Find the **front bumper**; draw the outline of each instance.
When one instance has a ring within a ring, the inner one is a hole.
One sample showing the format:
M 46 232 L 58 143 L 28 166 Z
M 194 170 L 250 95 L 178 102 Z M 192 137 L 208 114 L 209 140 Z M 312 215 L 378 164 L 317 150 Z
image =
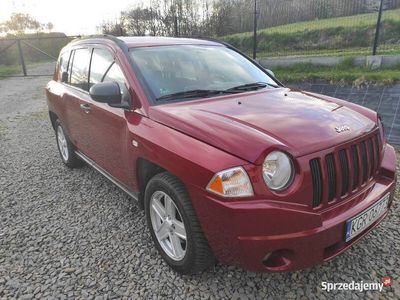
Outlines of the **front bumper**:
M 360 192 L 337 204 L 323 211 L 316 211 L 306 205 L 276 201 L 262 200 L 221 201 L 203 190 L 192 187 L 190 191 L 196 211 L 203 229 L 211 247 L 221 263 L 238 265 L 253 271 L 274 272 L 303 269 L 330 260 L 343 252 L 359 240 L 382 221 L 388 214 L 389 210 L 360 234 L 348 242 L 345 242 L 345 224 L 347 220 L 363 211 L 378 201 L 390 191 L 392 200 L 396 183 L 395 176 L 395 152 L 391 146 L 387 146 L 381 166 L 381 170 L 374 180 Z

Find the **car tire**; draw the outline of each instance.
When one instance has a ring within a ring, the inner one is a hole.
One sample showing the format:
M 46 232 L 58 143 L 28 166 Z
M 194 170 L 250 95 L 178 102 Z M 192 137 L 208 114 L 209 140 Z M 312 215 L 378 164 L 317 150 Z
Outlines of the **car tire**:
M 216 261 L 211 249 L 203 233 L 194 210 L 188 193 L 184 185 L 178 178 L 167 172 L 156 174 L 148 183 L 145 192 L 145 210 L 148 226 L 153 240 L 159 252 L 168 265 L 180 274 L 191 274 L 198 273 L 214 265 Z M 182 238 L 184 232 L 186 236 L 186 240 Z M 165 235 L 166 239 L 162 239 Z
M 55 129 L 57 145 L 61 159 L 66 166 L 70 168 L 77 168 L 82 166 L 83 165 L 83 161 L 82 161 L 76 156 L 74 147 L 67 135 L 60 121 L 57 119 L 54 124 L 54 129 Z

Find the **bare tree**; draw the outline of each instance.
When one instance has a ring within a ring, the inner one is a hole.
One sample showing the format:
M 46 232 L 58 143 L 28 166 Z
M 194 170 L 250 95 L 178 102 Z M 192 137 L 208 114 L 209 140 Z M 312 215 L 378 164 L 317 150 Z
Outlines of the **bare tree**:
M 10 19 L 3 23 L 2 26 L 4 31 L 7 32 L 14 33 L 19 35 L 23 34 L 28 30 L 33 30 L 38 31 L 40 30 L 42 25 L 35 19 L 28 14 L 18 13 L 13 13 L 10 18 Z
M 280 0 L 161 0 L 150 0 L 149 5 L 140 5 L 122 12 L 122 18 L 121 25 L 128 34 L 137 35 L 199 36 L 197 35 L 218 36 L 249 31 L 253 29 L 253 1 L 258 1 L 258 29 L 310 20 L 353 15 L 368 12 L 368 6 L 366 0 Z M 391 8 L 400 7 L 400 0 L 385 0 L 386 7 Z M 113 31 L 115 29 L 105 26 L 103 32 Z M 369 0 L 369 2 L 375 2 L 380 0 Z
M 53 23 L 49 22 L 45 25 L 46 30 L 49 32 L 51 32 L 52 31 L 54 27 Z
M 123 32 L 123 28 L 122 24 L 118 21 L 114 22 L 110 22 L 104 21 L 98 28 L 102 33 L 111 35 L 118 36 L 124 35 Z

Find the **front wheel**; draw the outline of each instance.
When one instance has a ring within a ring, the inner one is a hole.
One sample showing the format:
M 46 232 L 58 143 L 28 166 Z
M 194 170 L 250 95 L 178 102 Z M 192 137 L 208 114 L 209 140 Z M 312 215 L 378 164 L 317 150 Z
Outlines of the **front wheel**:
M 155 175 L 149 182 L 146 188 L 145 195 L 145 209 L 148 226 L 153 240 L 159 252 L 163 258 L 173 269 L 182 274 L 188 274 L 200 272 L 214 264 L 215 260 L 214 256 L 204 236 L 191 203 L 189 196 L 183 184 L 176 177 L 166 172 Z

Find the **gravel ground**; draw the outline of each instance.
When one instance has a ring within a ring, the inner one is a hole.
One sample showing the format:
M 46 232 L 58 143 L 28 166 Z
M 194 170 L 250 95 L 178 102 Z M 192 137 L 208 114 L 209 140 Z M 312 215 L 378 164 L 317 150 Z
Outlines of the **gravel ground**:
M 327 299 L 336 297 L 348 299 L 380 298 L 385 299 L 400 299 L 399 275 L 400 263 L 400 204 L 397 198 L 389 216 L 378 228 L 344 254 L 330 262 L 303 271 L 279 274 L 256 274 L 234 267 L 219 265 L 205 273 L 194 276 L 181 276 L 175 273 L 164 263 L 156 252 L 145 224 L 144 214 L 130 199 L 95 171 L 88 167 L 76 170 L 69 170 L 63 166 L 57 152 L 54 134 L 48 119 L 43 89 L 48 78 L 0 79 L 0 298 L 95 298 L 133 298 L 156 299 L 163 298 L 186 299 L 255 299 L 310 298 Z M 392 286 L 384 289 L 382 293 L 376 292 L 322 291 L 321 281 L 338 282 L 381 282 L 382 276 L 391 276 L 394 282 Z

